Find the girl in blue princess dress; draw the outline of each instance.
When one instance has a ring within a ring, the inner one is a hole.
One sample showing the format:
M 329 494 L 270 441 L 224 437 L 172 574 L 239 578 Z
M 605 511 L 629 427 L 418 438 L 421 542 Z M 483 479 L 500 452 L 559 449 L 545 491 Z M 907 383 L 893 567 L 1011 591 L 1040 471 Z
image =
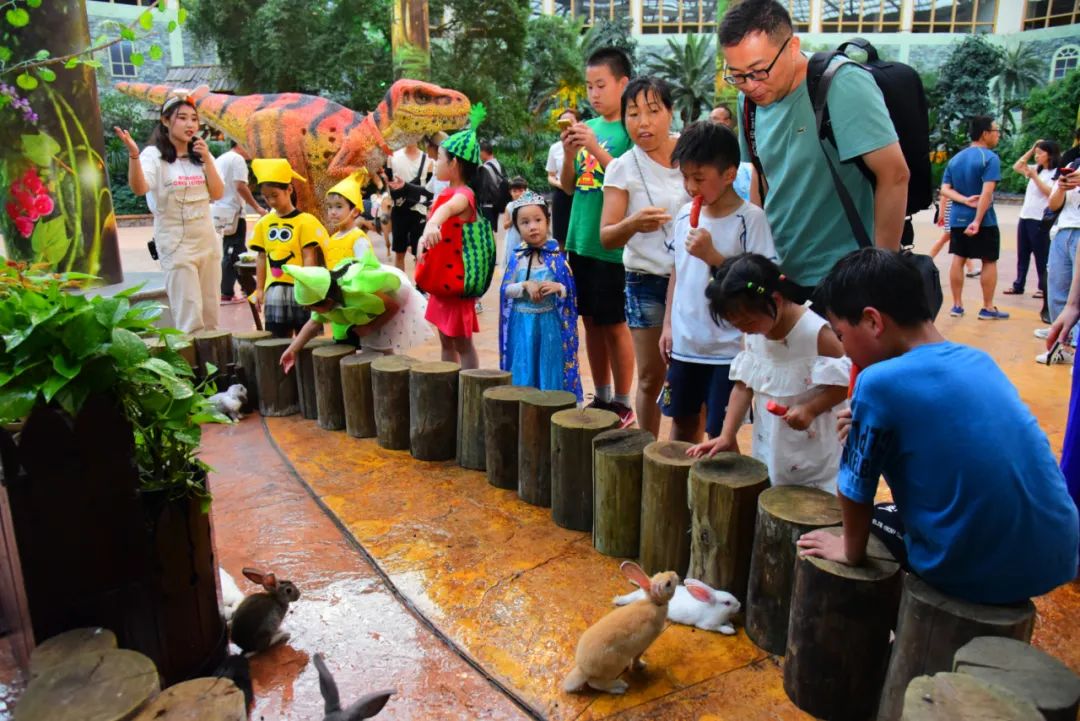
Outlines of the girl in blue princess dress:
M 578 349 L 576 295 L 574 283 L 566 258 L 550 235 L 550 212 L 545 198 L 529 190 L 510 205 L 511 221 L 523 240 L 509 255 L 500 293 L 500 368 L 512 372 L 512 384 L 535 387 L 545 390 L 566 390 L 574 393 L 580 402 L 582 394 L 577 358 Z

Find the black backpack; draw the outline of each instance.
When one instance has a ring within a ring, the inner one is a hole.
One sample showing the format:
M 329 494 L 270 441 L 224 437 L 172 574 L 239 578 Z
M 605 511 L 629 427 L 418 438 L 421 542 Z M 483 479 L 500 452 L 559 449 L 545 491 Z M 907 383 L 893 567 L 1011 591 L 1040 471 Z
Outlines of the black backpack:
M 508 180 L 505 172 L 489 162 L 483 164 L 479 170 L 482 175 L 478 197 L 478 204 L 482 206 L 491 206 L 500 214 L 512 200 Z

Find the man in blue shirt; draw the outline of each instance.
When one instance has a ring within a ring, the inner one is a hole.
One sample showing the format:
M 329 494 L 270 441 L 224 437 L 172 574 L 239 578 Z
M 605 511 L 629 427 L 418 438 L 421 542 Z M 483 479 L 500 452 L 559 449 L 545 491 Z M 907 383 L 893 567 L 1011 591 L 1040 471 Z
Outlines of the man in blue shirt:
M 842 538 L 819 532 L 806 533 L 798 542 L 800 553 L 856 565 L 863 560 L 869 533 L 888 535 L 875 521 L 874 496 L 882 474 L 893 493 L 896 512 L 888 524 L 902 535 L 907 568 L 946 594 L 977 603 L 1004 604 L 1046 593 L 1077 576 L 1079 531 L 1077 511 L 1046 437 L 1014 387 L 986 353 L 945 340 L 933 325 L 918 272 L 906 258 L 878 249 L 862 249 L 842 259 L 820 285 L 819 299 L 853 363 L 862 369 L 840 435 L 847 438 L 837 483 L 844 523 Z
M 724 16 L 718 33 L 726 64 L 725 80 L 739 89 L 739 124 L 744 125 L 746 99 L 755 103 L 754 144 L 763 172 L 751 172 L 750 201 L 764 208 L 773 234 L 782 270 L 791 282 L 801 286 L 801 300 L 809 299 L 814 287 L 841 257 L 859 247 L 833 185 L 825 153 L 829 154 L 854 202 L 867 233 L 876 246 L 898 251 L 904 224 L 909 171 L 880 90 L 869 73 L 850 62 L 837 70 L 826 97 L 835 142 L 820 142 L 807 82 L 808 60 L 800 50 L 800 38 L 794 34 L 788 10 L 774 0 L 733 3 Z M 743 162 L 752 160 L 744 127 L 739 134 Z M 870 184 L 854 160 L 861 159 L 876 179 Z M 758 181 L 765 187 L 764 199 Z
M 999 320 L 1008 318 L 1010 314 L 998 310 L 993 302 L 997 279 L 997 262 L 1000 250 L 1000 237 L 992 196 L 1001 177 L 999 157 L 993 151 L 1000 139 L 1000 127 L 990 116 L 976 116 L 969 121 L 969 136 L 972 141 L 971 145 L 954 156 L 947 165 L 942 181 L 941 194 L 953 201 L 950 217 L 950 252 L 953 256 L 950 272 L 950 283 L 953 299 L 950 316 L 963 317 L 962 292 L 965 277 L 964 266 L 967 259 L 977 258 L 982 260 L 980 281 L 983 293 L 983 307 L 978 314 L 978 320 Z

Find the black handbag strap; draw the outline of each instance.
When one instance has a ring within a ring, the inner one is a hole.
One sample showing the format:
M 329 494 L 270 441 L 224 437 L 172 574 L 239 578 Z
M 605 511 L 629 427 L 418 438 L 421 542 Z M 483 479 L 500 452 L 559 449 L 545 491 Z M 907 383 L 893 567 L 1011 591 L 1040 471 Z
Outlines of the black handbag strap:
M 760 201 L 764 204 L 766 195 L 763 166 L 756 150 L 756 105 L 749 97 L 744 95 L 743 116 L 743 128 L 752 164 L 757 174 L 757 181 Z

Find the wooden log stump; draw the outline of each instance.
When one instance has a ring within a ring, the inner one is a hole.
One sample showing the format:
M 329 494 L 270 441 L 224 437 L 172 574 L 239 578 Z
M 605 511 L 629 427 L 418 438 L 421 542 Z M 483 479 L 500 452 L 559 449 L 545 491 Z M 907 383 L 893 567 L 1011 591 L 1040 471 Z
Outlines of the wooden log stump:
M 520 498 L 530 504 L 543 507 L 551 507 L 551 417 L 559 411 L 576 407 L 577 401 L 575 394 L 567 391 L 547 391 L 535 390 L 522 397 L 519 403 L 518 492 Z
M 839 524 L 842 520 L 837 496 L 814 488 L 786 485 L 768 488 L 759 495 L 746 605 L 745 628 L 748 636 L 756 645 L 772 654 L 781 655 L 785 652 L 797 550 L 796 542 L 802 534 L 815 529 Z
M 674 571 L 684 578 L 690 563 L 691 541 L 691 516 L 688 504 L 688 476 L 695 459 L 685 453 L 693 444 L 675 441 L 656 441 L 646 446 L 643 452 L 643 466 L 640 535 L 640 565 L 649 575 L 664 571 Z
M 246 385 L 249 405 L 253 407 L 258 407 L 258 388 L 255 355 L 255 342 L 266 339 L 271 338 L 272 334 L 268 331 L 249 331 L 232 334 L 233 351 L 237 367 L 243 370 L 243 374 L 247 381 Z
M 175 351 L 181 355 L 193 370 L 197 370 L 198 364 L 198 360 L 193 336 L 186 334 L 173 336 L 172 346 Z
M 551 419 L 551 497 L 552 517 L 557 526 L 573 530 L 592 531 L 594 487 L 592 449 L 594 440 L 599 434 L 616 428 L 619 423 L 618 415 L 610 411 L 598 409 L 581 409 L 573 408 L 555 413 Z
M 656 439 L 649 431 L 638 429 L 615 429 L 598 434 L 593 441 L 593 545 L 597 551 L 605 555 L 635 559 L 639 553 L 642 491 L 643 450 Z
M 417 363 L 411 367 L 409 380 L 410 452 L 416 460 L 433 461 L 442 461 L 454 459 L 456 455 L 458 389 L 460 368 L 459 364 L 445 361 Z
M 48 639 L 34 649 L 30 655 L 29 675 L 31 679 L 38 677 L 45 671 L 82 653 L 92 653 L 117 648 L 117 637 L 111 630 L 99 627 L 79 628 L 59 634 Z
M 318 426 L 325 430 L 341 430 L 345 428 L 345 412 L 343 396 L 341 372 L 341 360 L 356 354 L 356 347 L 344 344 L 334 344 L 314 349 L 312 353 Z
M 171 686 L 154 699 L 146 708 L 135 717 L 134 721 L 246 721 L 248 717 L 243 694 L 231 680 L 226 678 L 197 678 Z
M 908 574 L 904 581 L 896 634 L 877 718 L 881 721 L 895 721 L 900 718 L 905 690 L 913 677 L 951 671 L 954 656 L 961 647 L 976 637 L 991 636 L 1011 638 L 1026 642 L 1030 640 L 1035 618 L 1035 608 L 1030 600 L 1019 604 L 1001 606 L 976 604 L 957 599 L 940 592 L 913 574 Z
M 17 704 L 14 715 L 15 721 L 130 721 L 159 690 L 158 673 L 152 661 L 140 653 L 122 649 L 105 649 L 98 651 L 79 654 L 45 670 L 29 684 Z
M 728 591 L 745 604 L 752 550 L 758 496 L 769 487 L 767 466 L 754 458 L 734 453 L 719 453 L 709 459 L 698 460 L 690 469 L 688 491 L 691 516 L 691 553 L 688 575 L 714 587 Z
M 974 677 L 955 673 L 939 673 L 933 676 L 921 676 L 912 680 L 905 692 L 901 721 L 1042 721 L 1042 717 L 1031 702 L 1016 696 L 1006 689 L 986 683 Z
M 399 355 L 382 357 L 371 362 L 372 393 L 374 398 L 374 407 L 377 442 L 379 446 L 392 450 L 410 450 L 410 402 L 409 397 L 410 367 L 420 361 L 408 356 Z
M 519 405 L 521 398 L 537 389 L 525 386 L 505 385 L 487 389 L 483 393 L 485 450 L 485 461 L 488 483 L 498 488 L 515 491 L 518 489 Z
M 954 656 L 953 672 L 970 675 L 992 686 L 1003 688 L 1032 703 L 1046 721 L 1076 721 L 1080 707 L 1080 678 L 1058 659 L 1020 640 L 998 637 L 979 637 L 965 644 Z
M 456 452 L 459 465 L 465 468 L 482 471 L 486 470 L 486 436 L 483 399 L 485 391 L 491 388 L 509 385 L 511 381 L 511 372 L 491 369 L 471 369 L 461 371 L 459 377 L 459 386 Z
M 334 344 L 333 339 L 321 337 L 310 340 L 296 355 L 293 372 L 296 377 L 300 413 L 305 419 L 314 420 L 318 419 L 317 398 L 315 385 L 313 353 L 316 349 Z
M 346 431 L 351 437 L 362 438 L 375 437 L 377 433 L 374 412 L 374 400 L 371 377 L 371 362 L 384 357 L 382 353 L 362 351 L 342 358 L 340 367 Z
M 296 368 L 289 374 L 285 374 L 279 362 L 281 355 L 290 344 L 292 339 L 282 338 L 273 338 L 255 342 L 257 384 L 260 390 L 259 409 L 262 416 L 286 416 L 296 414 L 299 410 L 297 378 L 298 374 Z
M 234 362 L 232 336 L 231 332 L 222 330 L 215 330 L 211 331 L 201 331 L 193 334 L 194 341 L 198 362 L 198 373 L 202 378 L 206 378 L 210 375 L 207 371 L 207 367 L 210 363 L 217 369 L 216 374 L 224 373 L 230 364 Z
M 866 561 L 857 567 L 809 557 L 798 558 L 796 566 L 784 670 L 784 690 L 795 705 L 816 717 L 838 721 L 864 721 L 872 716 L 877 705 L 888 654 L 890 633 L 895 621 L 900 591 L 900 568 L 879 540 L 870 536 Z M 826 528 L 825 532 L 841 535 L 841 528 Z

